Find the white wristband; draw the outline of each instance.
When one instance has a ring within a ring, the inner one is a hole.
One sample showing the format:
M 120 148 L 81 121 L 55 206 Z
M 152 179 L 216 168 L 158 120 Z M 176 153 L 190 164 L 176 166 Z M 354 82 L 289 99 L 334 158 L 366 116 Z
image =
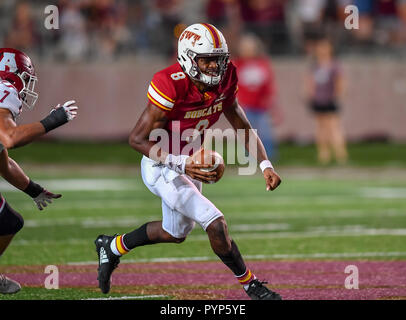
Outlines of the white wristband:
M 165 166 L 174 171 L 180 174 L 184 174 L 185 173 L 186 159 L 190 157 L 186 155 L 177 155 L 168 154 L 168 155 L 165 160 Z
M 260 164 L 260 166 L 259 164 L 261 170 L 262 170 L 263 173 L 265 169 L 268 168 L 274 169 L 271 162 L 268 160 L 263 160 Z

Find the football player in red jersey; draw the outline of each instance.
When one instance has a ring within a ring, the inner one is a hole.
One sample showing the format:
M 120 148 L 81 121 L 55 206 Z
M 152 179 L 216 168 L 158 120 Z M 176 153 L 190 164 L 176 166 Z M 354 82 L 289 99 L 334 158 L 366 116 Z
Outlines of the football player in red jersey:
M 15 161 L 9 158 L 7 149 L 19 147 L 29 143 L 38 137 L 66 123 L 76 117 L 78 108 L 74 105 L 75 101 L 68 101 L 62 107 L 58 106 L 52 110 L 50 114 L 40 121 L 22 125 L 17 125 L 15 121 L 24 106 L 32 110 L 39 95 L 34 91 L 37 79 L 34 67 L 29 57 L 21 51 L 10 48 L 0 48 L 0 173 L 3 178 L 15 187 L 31 196 L 40 211 L 55 199 L 60 198 L 61 194 L 54 194 L 48 191 L 30 179 Z M 24 220 L 20 214 L 11 208 L 0 193 L 0 257 L 4 252 L 15 235 L 23 226 Z M 18 292 L 21 287 L 19 283 L 0 274 L 0 293 L 9 294 Z
M 222 33 L 211 24 L 199 23 L 187 27 L 180 36 L 178 43 L 178 62 L 155 74 L 148 89 L 148 104 L 130 135 L 129 142 L 132 147 L 144 155 L 141 164 L 142 178 L 149 190 L 162 199 L 163 220 L 150 222 L 129 233 L 113 236 L 101 235 L 95 240 L 96 248 L 99 258 L 98 278 L 100 290 L 104 293 L 109 292 L 111 283 L 110 278 L 113 271 L 119 264 L 119 257 L 137 246 L 165 242 L 182 243 L 197 223 L 207 232 L 212 249 L 223 262 L 232 271 L 251 299 L 276 300 L 281 299 L 280 295 L 270 290 L 247 268 L 235 242 L 229 236 L 224 216 L 209 200 L 202 195 L 202 182 L 210 182 L 216 179 L 216 172 L 206 172 L 199 170 L 210 166 L 194 164 L 190 161 L 190 148 L 185 148 L 187 144 L 198 140 L 195 135 L 189 137 L 190 129 L 198 136 L 215 123 L 223 112 L 234 129 L 244 129 L 247 137 L 252 128 L 236 99 L 237 83 L 236 69 L 229 59 L 228 47 Z M 274 190 L 280 184 L 281 180 L 268 159 L 261 140 L 256 136 L 256 151 L 253 155 L 262 169 L 267 190 Z M 180 141 L 156 148 L 157 142 L 150 138 L 151 132 L 156 129 L 161 129 L 168 133 L 170 143 L 175 136 L 181 137 Z

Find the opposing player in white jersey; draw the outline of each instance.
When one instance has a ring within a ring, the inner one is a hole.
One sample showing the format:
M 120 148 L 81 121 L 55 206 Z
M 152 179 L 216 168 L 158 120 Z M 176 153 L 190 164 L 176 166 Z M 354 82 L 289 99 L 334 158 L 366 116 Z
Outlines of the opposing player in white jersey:
M 31 196 L 40 211 L 55 199 L 60 198 L 61 194 L 54 194 L 48 191 L 30 179 L 16 162 L 9 157 L 7 149 L 19 147 L 29 143 L 38 137 L 66 123 L 76 117 L 78 108 L 73 101 L 68 101 L 62 106 L 58 105 L 50 114 L 40 121 L 28 124 L 16 125 L 16 119 L 23 110 L 23 106 L 32 109 L 37 101 L 38 93 L 34 91 L 37 79 L 34 67 L 29 57 L 21 51 L 10 48 L 0 48 L 0 173 L 3 178 L 15 187 Z M 4 253 L 14 236 L 23 226 L 24 221 L 21 215 L 10 207 L 2 195 L 0 193 L 0 256 Z M 10 294 L 18 292 L 21 287 L 19 283 L 0 274 L 0 294 Z
M 195 164 L 190 161 L 191 149 L 187 146 L 195 141 L 224 114 L 234 129 L 242 129 L 247 136 L 252 128 L 236 99 L 237 83 L 236 69 L 229 60 L 228 48 L 224 37 L 218 29 L 207 23 L 189 25 L 181 35 L 178 42 L 178 62 L 156 73 L 153 78 L 148 89 L 148 104 L 130 135 L 130 145 L 144 155 L 141 164 L 142 178 L 149 190 L 162 199 L 162 220 L 149 222 L 129 233 L 115 236 L 100 235 L 95 242 L 99 258 L 98 281 L 102 292 L 107 293 L 110 289 L 110 276 L 119 263 L 119 257 L 135 247 L 156 243 L 168 242 L 181 243 L 192 230 L 196 223 L 206 231 L 213 251 L 227 267 L 231 270 L 250 298 L 262 300 L 280 300 L 280 296 L 266 287 L 246 265 L 235 242 L 231 239 L 223 213 L 201 193 L 202 183 L 216 180 L 216 172 L 203 172 L 204 165 Z M 255 134 L 254 148 L 247 147 L 261 167 L 268 191 L 273 190 L 280 184 L 281 180 L 268 159 L 264 148 L 259 138 Z M 168 145 L 159 144 L 151 138 L 151 132 L 157 128 L 168 133 Z M 177 135 L 183 138 L 178 141 L 172 138 Z M 192 137 L 186 135 L 192 132 Z

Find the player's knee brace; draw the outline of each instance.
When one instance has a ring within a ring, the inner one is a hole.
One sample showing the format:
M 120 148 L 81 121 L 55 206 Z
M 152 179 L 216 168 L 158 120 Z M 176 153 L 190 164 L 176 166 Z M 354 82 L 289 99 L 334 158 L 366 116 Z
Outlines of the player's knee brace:
M 0 213 L 0 236 L 17 234 L 16 233 L 22 228 L 24 224 L 24 220 L 22 216 L 16 211 L 9 206 L 7 202 L 5 202 L 3 209 Z

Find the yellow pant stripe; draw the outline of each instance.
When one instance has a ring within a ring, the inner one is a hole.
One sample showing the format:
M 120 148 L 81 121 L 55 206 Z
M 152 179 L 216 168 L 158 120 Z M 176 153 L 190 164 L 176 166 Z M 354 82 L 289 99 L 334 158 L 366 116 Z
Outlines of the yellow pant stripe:
M 129 251 L 125 249 L 122 243 L 122 235 L 116 237 L 116 244 L 117 250 L 118 250 L 120 254 L 125 254 L 129 252 Z

